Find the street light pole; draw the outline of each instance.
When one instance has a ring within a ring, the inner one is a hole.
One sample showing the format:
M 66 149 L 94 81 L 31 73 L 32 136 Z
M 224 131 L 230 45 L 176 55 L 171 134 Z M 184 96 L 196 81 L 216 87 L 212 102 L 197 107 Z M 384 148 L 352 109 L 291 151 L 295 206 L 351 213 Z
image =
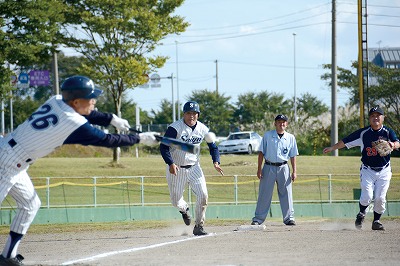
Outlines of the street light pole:
M 178 41 L 175 41 L 176 47 L 176 75 L 177 83 L 176 81 L 177 93 L 177 104 L 178 114 L 177 119 L 180 119 L 180 108 L 181 110 L 180 106 L 179 91 L 179 83 L 178 60 Z
M 218 95 L 218 60 L 215 60 L 216 68 L 216 95 Z
M 294 49 L 294 121 L 297 122 L 297 106 L 296 89 L 296 43 L 295 41 L 296 33 L 293 33 Z
M 166 78 L 172 79 L 171 80 L 171 84 L 172 100 L 172 121 L 175 122 L 176 120 L 175 102 L 174 101 L 174 94 L 173 79 L 173 73 L 170 74 L 172 75 Z

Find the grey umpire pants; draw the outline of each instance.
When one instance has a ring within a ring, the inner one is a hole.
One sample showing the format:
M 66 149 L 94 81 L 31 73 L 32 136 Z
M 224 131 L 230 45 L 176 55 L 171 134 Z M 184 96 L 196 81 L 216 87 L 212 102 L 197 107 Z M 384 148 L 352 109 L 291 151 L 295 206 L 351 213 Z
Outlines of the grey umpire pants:
M 290 175 L 290 169 L 288 164 L 280 166 L 276 166 L 268 165 L 264 164 L 262 171 L 262 177 L 259 184 L 259 192 L 257 204 L 255 212 L 255 216 L 252 220 L 261 224 L 265 221 L 271 206 L 272 197 L 275 183 L 277 183 L 277 189 L 284 223 L 286 223 L 290 220 L 294 220 L 293 198 L 292 195 L 292 183 Z

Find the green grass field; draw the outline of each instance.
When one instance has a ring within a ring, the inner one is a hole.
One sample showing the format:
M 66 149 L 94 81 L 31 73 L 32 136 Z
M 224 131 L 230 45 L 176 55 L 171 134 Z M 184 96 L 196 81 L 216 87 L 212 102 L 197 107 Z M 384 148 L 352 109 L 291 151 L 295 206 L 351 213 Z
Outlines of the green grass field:
M 137 158 L 133 157 L 122 157 L 119 165 L 112 164 L 112 158 L 44 158 L 37 161 L 28 171 L 44 204 L 46 203 L 46 179 L 38 177 L 50 177 L 50 205 L 78 205 L 94 203 L 93 190 L 93 177 L 99 177 L 96 181 L 96 204 L 124 204 L 141 205 L 143 196 L 145 204 L 169 204 L 169 193 L 165 178 L 166 167 L 161 156 L 146 156 Z M 360 157 L 305 156 L 297 156 L 298 178 L 293 186 L 294 201 L 301 201 L 354 200 L 354 189 L 359 189 L 359 175 Z M 238 183 L 237 190 L 237 198 L 240 203 L 255 202 L 258 194 L 258 180 L 256 176 L 257 166 L 257 155 L 221 155 L 221 164 L 226 176 L 220 176 L 213 167 L 210 156 L 202 155 L 201 164 L 207 179 L 210 203 L 232 203 L 235 199 L 235 192 L 234 179 L 236 174 Z M 393 176 L 388 194 L 388 200 L 400 200 L 400 158 L 392 158 Z M 144 176 L 144 193 L 141 195 L 141 184 L 139 178 L 120 178 L 128 176 Z M 332 174 L 331 181 L 331 193 L 329 194 L 328 174 Z M 274 193 L 273 200 L 278 200 L 277 193 Z M 195 201 L 193 195 L 191 201 Z
M 142 176 L 165 176 L 165 165 L 161 156 L 151 155 L 137 158 L 133 157 L 121 157 L 119 166 L 113 165 L 111 157 L 87 158 L 41 158 L 30 167 L 29 171 L 30 177 L 53 177 L 90 176 Z M 336 175 L 349 174 L 359 175 L 360 158 L 355 156 L 354 157 L 312 156 L 297 156 L 298 175 L 318 174 L 323 175 L 332 174 Z M 221 164 L 226 175 L 255 175 L 257 170 L 257 155 L 221 155 Z M 217 173 L 213 168 L 210 156 L 206 155 L 201 155 L 201 165 L 206 175 L 216 175 Z M 393 174 L 400 174 L 400 158 L 391 158 Z
M 50 204 L 66 205 L 71 204 L 93 203 L 93 176 L 106 178 L 97 180 L 98 204 L 112 203 L 117 204 L 129 202 L 136 204 L 140 202 L 140 187 L 138 179 L 133 179 L 113 178 L 111 177 L 132 176 L 145 176 L 145 203 L 158 202 L 164 202 L 169 205 L 169 196 L 165 178 L 165 164 L 160 156 L 145 156 L 138 158 L 123 156 L 119 165 L 113 165 L 111 157 L 87 158 L 43 158 L 34 163 L 28 171 L 33 180 L 43 204 L 45 204 L 46 190 L 41 187 L 46 185 L 46 180 L 41 177 L 50 177 L 51 183 L 69 182 L 74 185 L 51 186 Z M 304 156 L 298 156 L 298 178 L 293 187 L 294 201 L 321 200 L 327 201 L 328 197 L 328 174 L 332 174 L 332 200 L 353 200 L 353 189 L 359 188 L 359 175 L 360 157 Z M 206 155 L 202 155 L 201 163 L 207 179 L 210 202 L 217 202 L 233 201 L 234 189 L 233 183 L 234 175 L 238 175 L 238 197 L 240 201 L 250 201 L 255 202 L 258 191 L 258 180 L 255 175 L 257 170 L 257 155 L 221 155 L 221 163 L 225 173 L 224 177 L 218 176 L 212 165 L 210 157 Z M 96 225 L 78 225 L 74 227 L 69 227 L 65 225 L 51 225 L 56 230 L 81 230 L 95 230 L 99 229 L 104 230 L 115 227 L 132 229 L 132 222 L 125 223 L 104 223 Z M 400 200 L 400 158 L 392 158 L 393 176 L 388 194 L 388 200 Z M 167 226 L 167 222 L 135 222 L 138 229 L 142 228 Z M 39 232 L 48 230 L 48 225 L 37 225 L 31 227 L 31 232 Z M 0 226 L 0 233 L 8 233 L 9 226 Z M 13 200 L 9 199 L 1 205 L 7 207 Z M 222 221 L 207 221 L 211 224 L 218 224 Z M 273 200 L 277 200 L 277 193 L 274 193 Z

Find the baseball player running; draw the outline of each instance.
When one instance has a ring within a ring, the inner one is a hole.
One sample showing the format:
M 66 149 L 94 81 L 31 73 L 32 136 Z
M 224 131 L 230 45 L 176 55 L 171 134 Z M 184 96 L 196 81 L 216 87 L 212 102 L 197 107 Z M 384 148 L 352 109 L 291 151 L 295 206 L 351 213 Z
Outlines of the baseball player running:
M 120 118 L 113 114 L 102 113 L 94 110 L 96 99 L 103 91 L 97 89 L 91 79 L 81 76 L 74 76 L 67 79 L 61 86 L 62 95 L 53 96 L 41 106 L 23 123 L 15 131 L 0 139 L 0 202 L 2 202 L 8 194 L 14 198 L 18 207 L 10 227 L 10 233 L 0 258 L 0 265 L 22 265 L 23 256 L 16 253 L 22 238 L 26 233 L 41 204 L 40 200 L 27 173 L 28 166 L 39 158 L 44 157 L 63 144 L 76 144 L 109 147 L 116 147 L 133 145 L 140 142 L 146 145 L 152 145 L 157 143 L 153 133 L 143 133 L 136 135 L 107 134 L 91 125 L 107 126 L 111 124 L 120 130 L 128 130 L 130 126 L 127 120 Z
M 191 154 L 160 143 L 160 151 L 164 160 L 167 165 L 166 170 L 166 177 L 168 184 L 170 195 L 172 205 L 178 208 L 186 225 L 190 225 L 191 219 L 188 203 L 184 200 L 183 195 L 185 189 L 185 185 L 188 183 L 196 196 L 196 205 L 195 209 L 196 219 L 193 231 L 193 235 L 206 235 L 207 233 L 203 228 L 205 220 L 205 216 L 208 199 L 208 195 L 205 177 L 200 165 L 199 154 Z M 184 104 L 183 111 L 183 118 L 171 124 L 167 129 L 165 136 L 166 137 L 179 139 L 199 146 L 210 129 L 198 120 L 200 113 L 199 103 L 191 101 Z M 219 152 L 214 140 L 206 138 L 206 139 L 215 169 L 223 176 L 223 172 L 220 166 L 220 157 Z
M 393 130 L 383 125 L 384 119 L 384 111 L 378 107 L 372 107 L 369 112 L 369 120 L 370 126 L 365 127 L 357 130 L 334 145 L 323 150 L 324 154 L 344 147 L 349 148 L 360 146 L 362 155 L 361 160 L 360 174 L 361 192 L 359 203 L 359 212 L 356 217 L 355 224 L 356 228 L 361 229 L 366 214 L 366 210 L 375 195 L 374 204 L 374 217 L 372 225 L 372 230 L 384 230 L 384 227 L 380 221 L 381 216 L 385 210 L 386 196 L 389 186 L 392 174 L 390 162 L 390 153 L 385 156 L 381 156 L 373 146 L 372 143 L 380 139 L 388 141 L 391 149 L 399 149 L 400 145 L 399 140 Z

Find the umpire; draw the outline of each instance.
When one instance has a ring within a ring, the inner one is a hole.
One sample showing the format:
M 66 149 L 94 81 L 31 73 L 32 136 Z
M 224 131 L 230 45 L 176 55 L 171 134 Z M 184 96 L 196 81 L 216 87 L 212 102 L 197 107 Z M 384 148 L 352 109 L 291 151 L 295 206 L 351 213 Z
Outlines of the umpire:
M 278 194 L 283 217 L 283 224 L 290 226 L 295 225 L 292 192 L 292 183 L 296 178 L 296 158 L 298 151 L 296 140 L 293 135 L 285 131 L 288 125 L 288 118 L 282 114 L 276 116 L 274 125 L 276 129 L 266 132 L 263 137 L 260 146 L 260 151 L 258 157 L 258 168 L 257 175 L 260 180 L 259 187 L 259 192 L 255 215 L 252 220 L 252 225 L 258 225 L 264 222 L 271 206 L 272 196 L 275 182 L 277 184 Z M 290 176 L 290 170 L 288 164 L 289 159 L 292 166 L 292 173 Z

